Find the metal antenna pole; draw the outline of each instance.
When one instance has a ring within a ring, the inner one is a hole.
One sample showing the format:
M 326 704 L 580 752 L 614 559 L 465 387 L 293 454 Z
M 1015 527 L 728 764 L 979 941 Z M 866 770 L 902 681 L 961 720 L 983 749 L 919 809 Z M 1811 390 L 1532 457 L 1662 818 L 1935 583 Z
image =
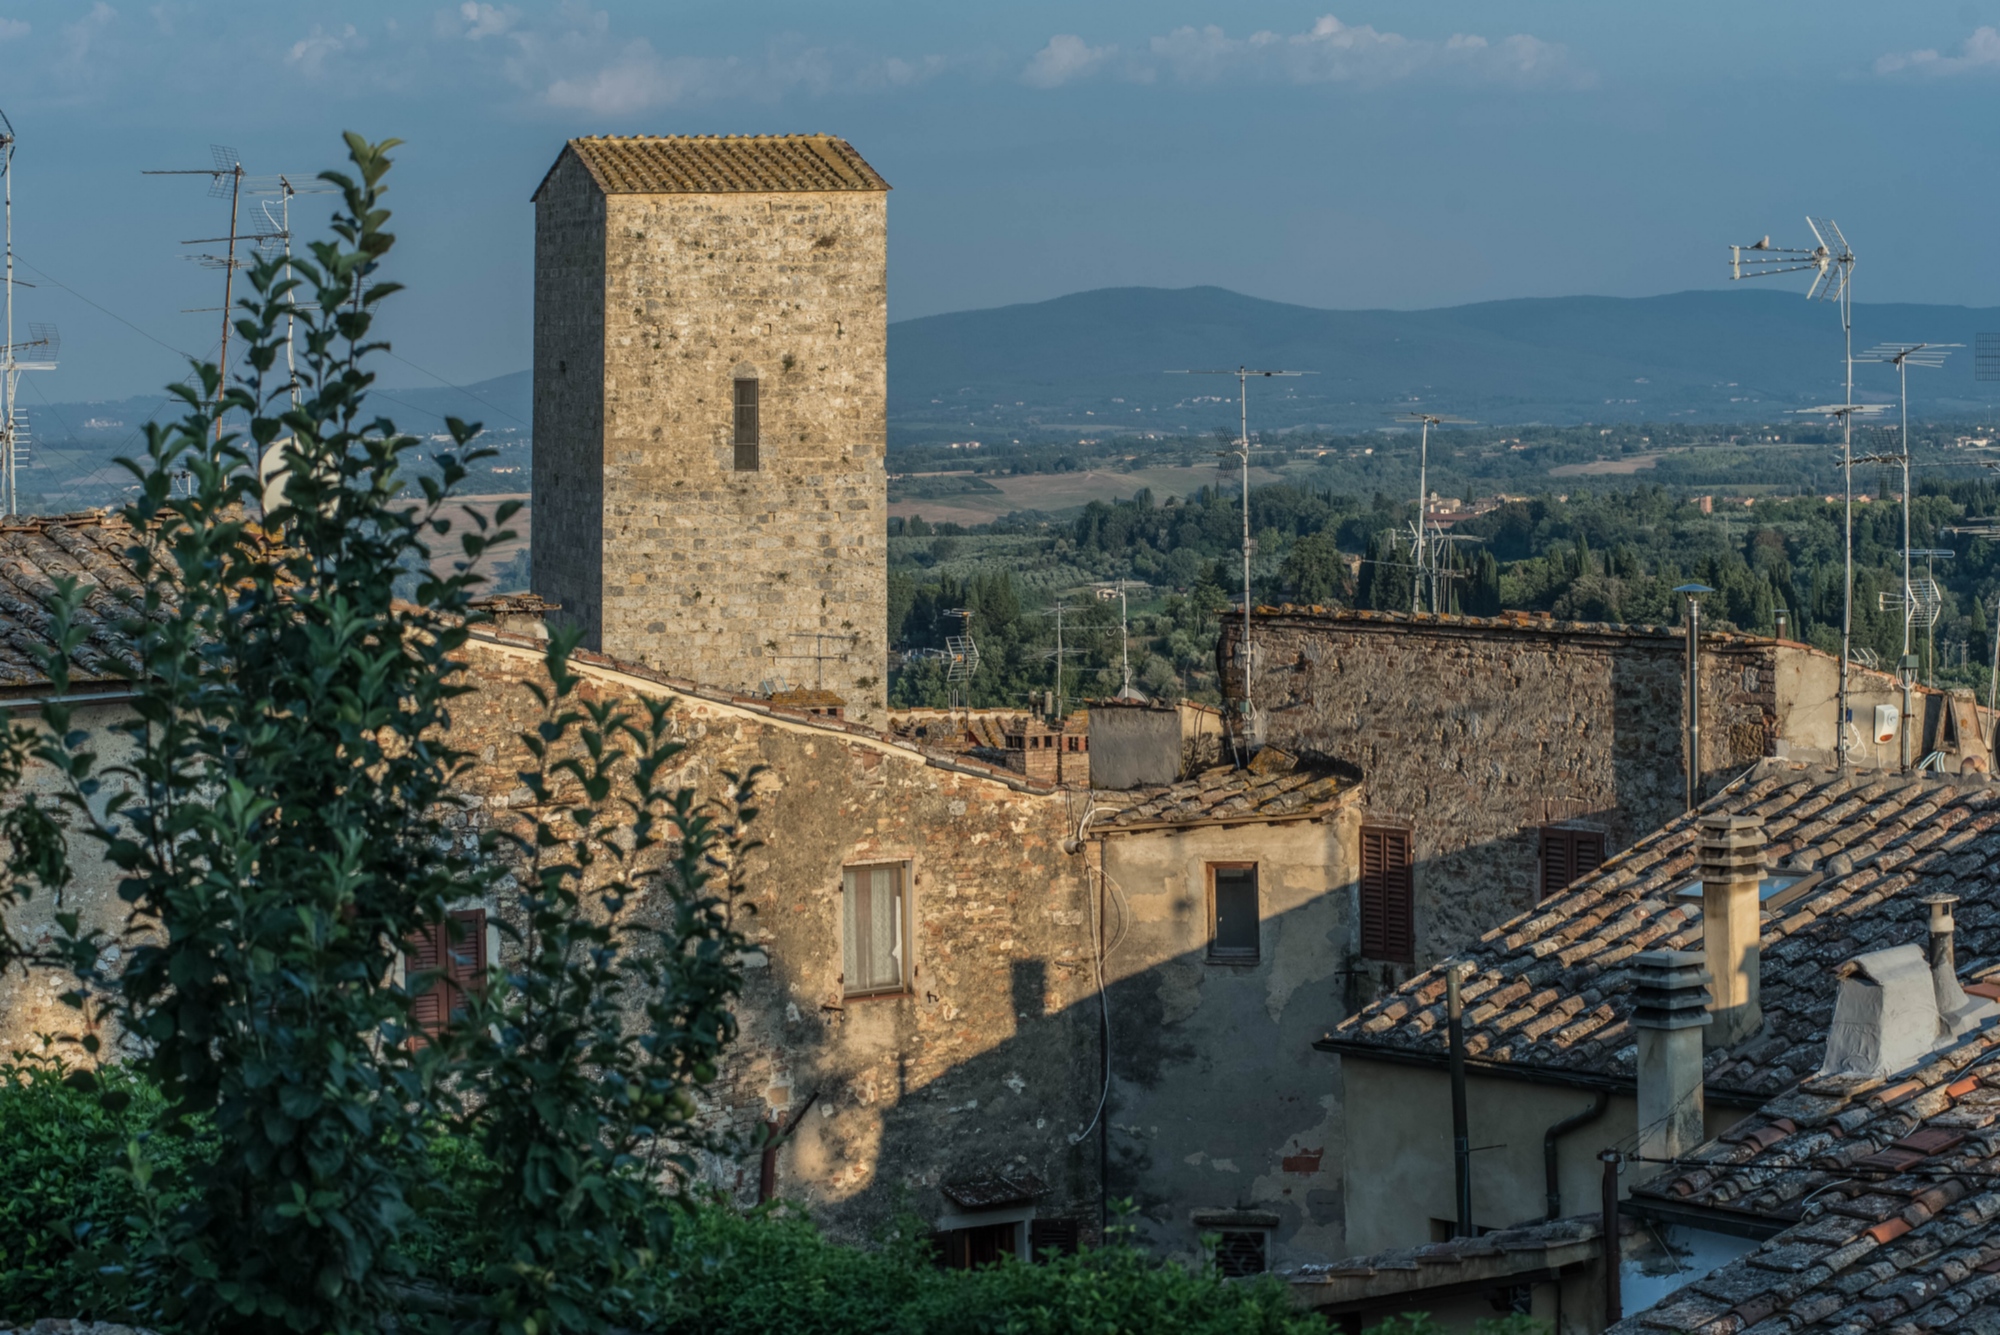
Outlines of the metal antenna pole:
M 10 124 L 2 145 L 6 159 L 0 165 L 0 172 L 5 178 L 5 339 L 5 471 L 4 496 L 0 496 L 0 506 L 10 518 L 18 513 L 15 432 L 15 400 L 18 378 L 13 327 L 13 296 L 14 288 L 11 209 L 12 165 L 15 143 Z
M 1121 578 L 1118 585 L 1118 594 L 1121 606 L 1121 660 L 1122 694 L 1129 695 L 1131 691 L 1131 677 L 1129 663 L 1129 642 L 1128 613 L 1125 581 Z
M 1414 570 L 1411 611 L 1421 611 L 1422 590 L 1428 574 L 1431 585 L 1431 610 L 1435 613 L 1443 610 L 1441 582 L 1434 568 L 1436 559 L 1429 556 L 1435 545 L 1428 539 L 1427 433 L 1433 426 L 1471 424 L 1473 420 L 1446 414 L 1435 414 L 1411 411 L 1396 415 L 1394 420 L 1421 425 L 1419 488 L 1413 547 Z
M 1287 370 L 1255 369 L 1240 365 L 1233 370 L 1213 369 L 1169 371 L 1168 374 L 1213 375 L 1234 375 L 1239 381 L 1239 435 L 1233 451 L 1241 460 L 1242 494 L 1243 637 L 1242 646 L 1243 668 L 1243 697 L 1241 710 L 1246 732 L 1253 717 L 1252 692 L 1252 577 L 1251 573 L 1253 545 L 1250 528 L 1248 462 L 1251 447 L 1247 432 L 1247 380 L 1251 377 L 1293 377 L 1314 373 Z
M 1813 248 L 1772 246 L 1769 235 L 1750 245 L 1731 245 L 1731 279 L 1738 280 L 1795 272 L 1810 272 L 1814 275 L 1807 294 L 1808 299 L 1830 299 L 1838 301 L 1844 336 L 1845 396 L 1840 412 L 1843 417 L 1844 531 L 1844 595 L 1837 709 L 1837 759 L 1843 769 L 1848 765 L 1850 719 L 1849 692 L 1853 589 L 1853 506 L 1851 414 L 1859 409 L 1853 402 L 1853 362 L 1851 304 L 1851 276 L 1857 259 L 1834 220 L 1808 217 L 1807 222 L 1817 244 Z

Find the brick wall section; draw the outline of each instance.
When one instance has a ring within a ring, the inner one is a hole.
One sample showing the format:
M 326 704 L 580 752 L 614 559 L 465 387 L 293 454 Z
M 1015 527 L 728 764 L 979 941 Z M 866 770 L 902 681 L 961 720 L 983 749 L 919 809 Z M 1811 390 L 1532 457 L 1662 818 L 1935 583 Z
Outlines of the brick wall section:
M 879 723 L 886 700 L 886 197 L 881 191 L 602 195 L 582 171 L 559 169 L 538 198 L 538 222 L 560 235 L 593 195 L 602 217 L 603 398 L 601 539 L 548 514 L 537 472 L 537 547 L 589 543 L 602 552 L 600 629 L 591 647 L 680 676 L 741 690 L 768 690 L 780 683 L 822 685 L 846 699 L 849 718 Z M 733 470 L 733 380 L 752 376 L 760 382 L 762 468 L 754 473 Z M 567 325 L 555 273 L 545 308 L 538 275 L 538 319 Z M 549 408 L 558 439 L 588 437 L 588 423 L 555 420 L 575 408 Z M 556 584 L 544 585 L 537 566 L 537 593 L 567 603 Z M 538 401 L 548 372 L 537 357 Z
M 750 934 L 763 950 L 738 1009 L 742 1033 L 704 1107 L 717 1122 L 745 1133 L 775 1111 L 788 1116 L 817 1091 L 817 1101 L 780 1157 L 780 1193 L 811 1205 L 815 1218 L 843 1240 L 862 1241 L 901 1207 L 932 1219 L 942 1210 L 941 1182 L 1007 1166 L 1026 1167 L 1052 1187 L 1039 1214 L 1074 1216 L 1094 1228 L 1098 1192 L 1096 1138 L 1072 1147 L 1067 1136 L 1087 1124 L 1096 1101 L 1099 1054 L 1084 864 L 1061 849 L 1070 821 L 1063 795 L 1018 790 L 997 779 L 955 772 L 858 730 L 765 716 L 736 705 L 682 696 L 674 718 L 687 747 L 677 774 L 708 796 L 753 764 L 771 767 L 758 791 L 764 846 L 747 863 Z M 912 995 L 851 1001 L 841 994 L 841 867 L 885 860 L 910 864 L 914 875 L 915 987 Z M 454 741 L 482 757 L 466 785 L 477 822 L 525 796 L 515 776 L 525 760 L 515 736 L 534 719 L 525 683 L 542 675 L 534 650 L 477 641 L 470 651 L 480 688 L 455 708 Z M 724 1186 L 755 1194 L 755 1158 L 710 1167 Z M 593 691 L 659 691 L 629 675 L 591 669 Z
M 1538 896 L 1539 826 L 1571 819 L 1606 829 L 1613 848 L 1623 848 L 1683 810 L 1684 641 L 1678 633 L 1520 619 L 1513 622 L 1271 611 L 1256 618 L 1257 670 L 1255 693 L 1269 744 L 1350 762 L 1367 775 L 1368 819 L 1411 825 L 1416 859 L 1418 965 L 1444 957 L 1491 926 L 1532 905 Z M 1777 718 L 1771 642 L 1717 637 L 1704 649 L 1704 770 L 1713 781 L 1733 775 L 1772 750 Z M 1232 667 L 1241 622 L 1225 620 L 1219 659 Z M 1240 682 L 1232 671 L 1225 689 L 1240 699 Z
M 588 645 L 602 645 L 603 483 L 605 200 L 575 156 L 563 154 L 536 208 L 534 367 L 531 557 L 534 587 L 544 598 L 561 605 L 561 622 L 580 627 Z

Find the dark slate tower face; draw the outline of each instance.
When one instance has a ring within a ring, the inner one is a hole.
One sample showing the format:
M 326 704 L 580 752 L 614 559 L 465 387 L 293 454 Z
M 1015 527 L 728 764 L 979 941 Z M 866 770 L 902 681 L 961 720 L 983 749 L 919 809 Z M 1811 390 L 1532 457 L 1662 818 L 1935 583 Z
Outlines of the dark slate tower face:
M 842 697 L 850 719 L 880 721 L 886 697 L 886 184 L 845 141 L 826 136 L 585 138 L 569 142 L 537 192 L 532 551 L 534 591 L 563 608 L 553 619 L 581 628 L 585 646 L 707 684 L 748 691 L 820 687 Z

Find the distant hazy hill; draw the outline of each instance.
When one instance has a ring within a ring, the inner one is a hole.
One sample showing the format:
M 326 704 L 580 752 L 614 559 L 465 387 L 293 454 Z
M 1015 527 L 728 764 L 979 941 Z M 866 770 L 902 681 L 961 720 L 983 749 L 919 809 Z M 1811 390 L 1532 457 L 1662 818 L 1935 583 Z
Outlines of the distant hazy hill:
M 1234 394 L 1231 380 L 1163 375 L 1168 368 L 1258 366 L 1316 372 L 1296 380 L 1263 382 L 1253 393 L 1253 427 L 1380 425 L 1388 412 L 1417 405 L 1489 421 L 1754 420 L 1840 397 L 1841 337 L 1836 307 L 1772 288 L 1690 292 L 1643 299 L 1583 297 L 1511 300 L 1423 311 L 1334 311 L 1267 301 L 1212 287 L 1102 289 L 1044 302 L 901 321 L 890 327 L 890 417 L 895 440 L 1087 430 L 1203 430 L 1234 423 L 1233 414 L 1193 396 Z M 1974 381 L 1972 347 L 1977 332 L 2000 331 L 2000 309 L 1909 305 L 1856 305 L 1856 350 L 1890 338 L 1964 343 L 1944 370 L 1913 373 L 1913 403 L 1926 417 L 1984 412 L 2000 406 L 2000 385 Z M 1884 368 L 1860 368 L 1857 385 L 1887 393 L 1894 383 Z

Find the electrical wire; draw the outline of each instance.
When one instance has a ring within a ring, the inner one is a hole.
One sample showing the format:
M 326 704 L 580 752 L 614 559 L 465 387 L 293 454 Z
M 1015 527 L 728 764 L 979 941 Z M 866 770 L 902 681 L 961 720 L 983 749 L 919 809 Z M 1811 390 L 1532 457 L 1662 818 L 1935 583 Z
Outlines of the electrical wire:
M 160 346 L 191 360 L 194 354 L 167 342 L 59 280 L 44 270 L 16 254 L 15 260 L 23 267 L 31 270 L 55 287 L 59 288 Z
M 464 386 L 459 385 L 417 364 L 390 349 L 385 349 L 389 356 L 436 380 L 450 388 L 488 406 L 524 427 L 531 428 L 531 424 L 497 404 Z
M 1098 1102 L 1088 1123 L 1079 1131 L 1070 1136 L 1070 1144 L 1079 1144 L 1088 1137 L 1102 1116 L 1108 1100 L 1111 1065 L 1111 1026 L 1104 973 L 1105 953 L 1102 947 L 1103 932 L 1097 905 L 1101 895 L 1093 896 L 1089 911 L 1092 933 L 1093 968 L 1100 1002 L 1104 1049 L 1104 1073 Z M 1086 889 L 1089 885 L 1090 866 L 1088 845 L 1084 842 L 1089 824 L 1097 809 L 1093 798 L 1088 804 L 1078 826 L 1076 841 L 1085 860 Z M 1101 886 L 1109 882 L 1108 876 L 1100 865 L 1096 873 Z M 1103 849 L 1100 843 L 1099 852 L 1101 862 Z

